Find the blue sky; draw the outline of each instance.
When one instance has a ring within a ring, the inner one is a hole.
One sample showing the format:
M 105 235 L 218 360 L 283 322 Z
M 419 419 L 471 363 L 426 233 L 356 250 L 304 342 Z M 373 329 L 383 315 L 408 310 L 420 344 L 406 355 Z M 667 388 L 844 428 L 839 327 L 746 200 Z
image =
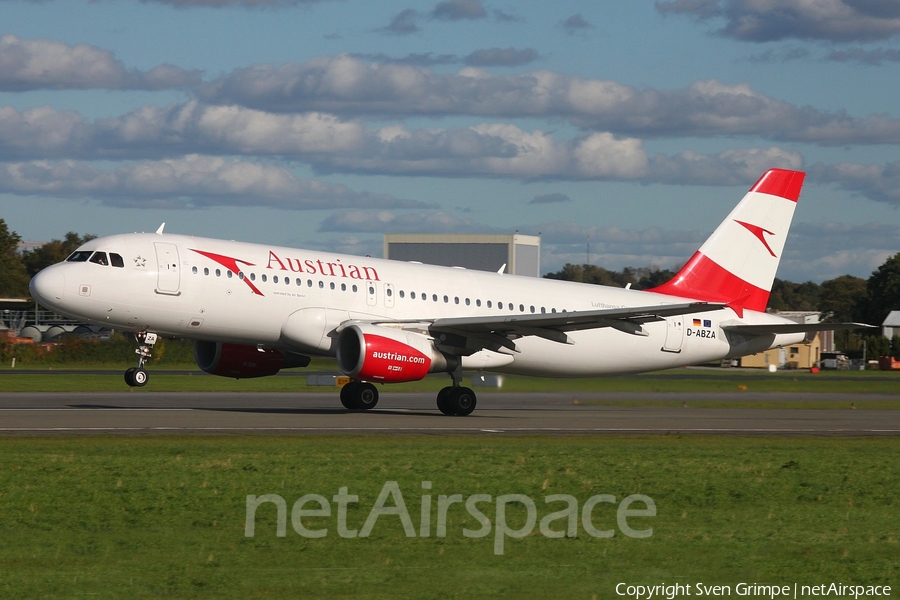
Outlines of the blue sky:
M 542 234 L 544 272 L 587 259 L 606 268 L 655 265 L 674 269 L 686 260 L 767 167 L 797 168 L 809 172 L 778 276 L 797 281 L 819 281 L 847 273 L 864 277 L 900 248 L 900 110 L 900 0 L 696 0 L 557 2 L 298 0 L 0 0 L 0 216 L 27 241 L 61 238 L 67 231 L 99 234 L 155 230 L 163 220 L 171 232 L 380 255 L 383 232 L 493 232 Z

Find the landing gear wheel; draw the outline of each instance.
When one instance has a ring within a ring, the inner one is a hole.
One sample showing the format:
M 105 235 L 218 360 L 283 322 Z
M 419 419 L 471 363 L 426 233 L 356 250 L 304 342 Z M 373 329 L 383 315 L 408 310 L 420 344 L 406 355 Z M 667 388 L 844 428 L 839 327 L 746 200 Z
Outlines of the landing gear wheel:
M 343 386 L 340 393 L 340 397 L 342 405 L 349 410 L 369 410 L 375 407 L 378 401 L 379 395 L 377 388 L 372 383 L 354 381 Z
M 476 395 L 470 388 L 462 387 L 453 388 L 448 400 L 449 407 L 456 416 L 467 416 L 473 412 L 476 406 Z
M 356 395 L 355 388 L 359 385 L 358 382 L 350 382 L 342 387 L 340 391 L 340 399 L 343 406 L 349 410 L 355 410 L 359 408 L 355 401 Z
M 379 395 L 377 388 L 372 383 L 360 383 L 356 395 L 356 401 L 358 408 L 365 410 L 369 410 L 375 407 L 378 401 Z
M 131 387 L 142 387 L 146 385 L 149 379 L 149 375 L 144 369 L 133 367 L 126 370 L 124 374 L 124 379 L 127 385 Z
M 450 416 L 454 414 L 450 406 L 449 398 L 455 388 L 449 386 L 441 389 L 437 396 L 437 406 L 442 414 Z

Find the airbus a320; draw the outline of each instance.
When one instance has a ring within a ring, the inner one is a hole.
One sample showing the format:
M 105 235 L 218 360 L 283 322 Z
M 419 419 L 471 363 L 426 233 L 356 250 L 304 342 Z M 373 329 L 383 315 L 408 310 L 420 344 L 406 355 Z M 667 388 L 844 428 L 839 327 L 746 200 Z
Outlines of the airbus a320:
M 738 357 L 802 341 L 810 331 L 854 325 L 801 325 L 765 311 L 805 173 L 773 168 L 765 173 L 673 279 L 658 287 L 642 291 L 280 247 L 157 232 L 116 235 L 89 240 L 64 261 L 40 271 L 30 283 L 31 294 L 41 304 L 57 312 L 99 326 L 134 332 L 139 343 L 138 364 L 124 374 L 128 386 L 144 386 L 150 379 L 145 368 L 158 335 L 193 339 L 196 363 L 203 371 L 223 377 L 248 378 L 274 375 L 282 369 L 307 366 L 313 356 L 332 357 L 350 382 L 340 390 L 340 401 L 349 410 L 375 408 L 379 395 L 376 385 L 420 380 L 430 373 L 448 373 L 452 383 L 437 394 L 437 407 L 443 414 L 465 416 L 476 408 L 476 394 L 462 384 L 463 371 L 484 371 L 554 377 L 582 377 L 656 370 Z

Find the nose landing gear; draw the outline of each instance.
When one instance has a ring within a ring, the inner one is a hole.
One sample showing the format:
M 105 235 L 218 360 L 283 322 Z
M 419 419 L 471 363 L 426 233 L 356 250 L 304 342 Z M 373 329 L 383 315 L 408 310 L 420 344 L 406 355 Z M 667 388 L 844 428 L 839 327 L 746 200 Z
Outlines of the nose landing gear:
M 135 338 L 139 345 L 135 352 L 138 356 L 138 363 L 137 367 L 133 367 L 126 370 L 124 374 L 124 379 L 127 385 L 131 387 L 142 387 L 146 385 L 149 379 L 149 375 L 144 368 L 145 363 L 152 357 L 152 349 L 158 338 L 157 334 L 150 332 L 143 331 L 135 333 Z

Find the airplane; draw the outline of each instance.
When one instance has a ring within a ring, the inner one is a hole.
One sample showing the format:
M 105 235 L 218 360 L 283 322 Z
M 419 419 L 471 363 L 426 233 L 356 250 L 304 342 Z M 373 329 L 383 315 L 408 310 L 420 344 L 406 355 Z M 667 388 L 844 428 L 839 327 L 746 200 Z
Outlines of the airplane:
M 799 324 L 765 311 L 805 173 L 770 168 L 670 282 L 644 291 L 503 274 L 503 267 L 495 273 L 164 233 L 165 223 L 155 232 L 115 235 L 89 240 L 62 262 L 41 270 L 30 282 L 30 293 L 43 307 L 92 324 L 136 333 L 138 363 L 124 373 L 128 386 L 145 386 L 150 378 L 145 368 L 159 335 L 193 339 L 196 363 L 206 373 L 233 378 L 272 376 L 284 368 L 307 367 L 312 357 L 332 357 L 351 382 L 341 388 L 340 401 L 347 410 L 372 410 L 380 398 L 376 385 L 420 380 L 430 373 L 448 373 L 452 383 L 437 394 L 437 407 L 444 415 L 467 416 L 476 408 L 476 394 L 462 384 L 463 371 L 494 372 L 554 377 L 578 377 L 634 373 L 729 359 L 801 342 L 813 331 L 861 327 L 857 324 Z

